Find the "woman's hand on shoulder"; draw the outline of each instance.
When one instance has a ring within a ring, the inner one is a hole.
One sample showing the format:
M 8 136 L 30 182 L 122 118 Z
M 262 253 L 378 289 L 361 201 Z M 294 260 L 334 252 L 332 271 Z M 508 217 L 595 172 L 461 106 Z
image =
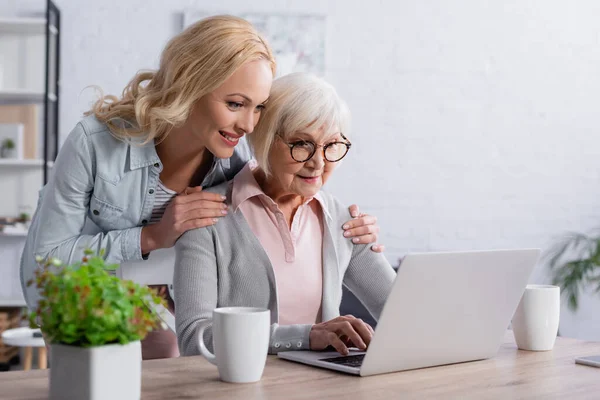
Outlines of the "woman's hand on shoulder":
M 180 236 L 188 230 L 214 225 L 219 219 L 227 214 L 227 206 L 224 202 L 225 196 L 216 193 L 206 192 L 200 187 L 188 188 L 183 192 L 174 197 L 167 207 L 161 219 L 158 223 L 147 226 L 142 229 L 142 253 L 146 254 L 153 250 L 172 247 Z
M 377 223 L 377 217 L 366 214 L 360 213 L 358 205 L 351 205 L 349 208 L 350 215 L 354 218 L 343 224 L 344 237 L 351 239 L 354 244 L 365 244 L 374 243 L 370 250 L 380 253 L 385 250 L 385 246 L 376 243 L 378 238 L 378 234 L 380 229 Z
M 372 338 L 374 331 L 372 327 L 360 319 L 350 315 L 335 318 L 325 322 L 313 325 L 310 334 L 310 349 L 318 351 L 323 350 L 329 346 L 331 346 L 342 355 L 347 355 L 349 352 L 348 347 L 356 347 L 362 350 L 366 350 Z

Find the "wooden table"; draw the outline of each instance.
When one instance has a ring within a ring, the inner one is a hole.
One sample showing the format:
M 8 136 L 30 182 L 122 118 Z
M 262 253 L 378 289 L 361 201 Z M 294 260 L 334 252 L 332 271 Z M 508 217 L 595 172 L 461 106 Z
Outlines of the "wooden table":
M 600 369 L 576 364 L 573 359 L 578 356 L 600 354 L 600 343 L 558 338 L 554 350 L 549 352 L 518 351 L 511 332 L 507 332 L 505 341 L 495 358 L 482 361 L 387 374 L 363 378 L 356 377 L 285 361 L 269 356 L 262 380 L 254 384 L 230 384 L 219 381 L 216 368 L 200 357 L 186 357 L 174 359 L 143 361 L 142 399 L 308 399 L 325 398 L 351 400 L 366 399 L 370 400 L 396 398 L 411 399 L 435 398 L 512 399 L 523 398 L 600 399 Z M 4 400 L 27 400 L 48 399 L 48 371 L 37 370 L 26 372 L 19 371 L 0 373 L 0 397 Z

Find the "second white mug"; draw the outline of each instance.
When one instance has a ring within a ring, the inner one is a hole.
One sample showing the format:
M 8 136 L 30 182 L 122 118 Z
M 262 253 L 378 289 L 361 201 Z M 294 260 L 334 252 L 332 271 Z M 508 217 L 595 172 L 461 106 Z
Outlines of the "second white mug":
M 512 327 L 516 343 L 519 349 L 535 351 L 546 351 L 551 350 L 554 346 L 559 326 L 560 306 L 560 288 L 556 286 L 546 285 L 527 285 L 527 286 L 514 315 L 512 321 Z
M 261 308 L 241 307 L 225 307 L 213 310 L 213 316 L 212 320 L 203 321 L 198 332 L 199 347 L 203 356 L 210 362 L 217 366 L 222 381 L 238 383 L 256 382 L 261 378 L 267 358 L 270 335 L 270 310 Z M 208 350 L 203 340 L 204 331 L 212 324 L 213 344 L 214 355 Z

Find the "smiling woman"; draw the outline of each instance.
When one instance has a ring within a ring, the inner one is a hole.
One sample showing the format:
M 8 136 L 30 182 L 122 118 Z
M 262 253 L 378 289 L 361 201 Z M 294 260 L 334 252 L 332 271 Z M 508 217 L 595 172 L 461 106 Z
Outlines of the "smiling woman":
M 220 86 L 210 93 L 199 99 L 194 106 L 187 121 L 181 126 L 173 129 L 165 142 L 172 138 L 176 138 L 178 142 L 168 144 L 180 148 L 185 148 L 187 142 L 187 151 L 198 153 L 198 149 L 192 147 L 192 143 L 199 143 L 215 157 L 224 159 L 231 157 L 241 138 L 253 131 L 268 98 L 273 76 L 269 63 L 264 60 L 257 60 L 245 64 L 237 70 Z M 166 143 L 162 142 L 158 147 L 159 155 L 161 148 Z
M 173 38 L 164 49 L 158 70 L 138 73 L 125 88 L 121 97 L 102 96 L 68 136 L 55 162 L 52 175 L 43 190 L 29 232 L 22 258 L 21 279 L 28 306 L 34 307 L 39 299 L 37 289 L 23 285 L 31 278 L 36 267 L 35 257 L 56 257 L 68 265 L 80 259 L 85 249 L 105 250 L 104 257 L 109 264 L 146 259 L 149 253 L 157 249 L 172 247 L 181 235 L 190 229 L 214 225 L 229 212 L 223 196 L 203 190 L 234 178 L 252 156 L 244 137 L 253 132 L 268 99 L 275 69 L 275 61 L 269 45 L 249 22 L 232 16 L 216 16 L 198 22 Z M 143 344 L 144 358 L 153 358 L 178 355 L 174 335 L 167 331 L 163 336 L 151 334 Z M 364 218 L 350 221 L 349 232 L 365 243 L 376 240 L 374 219 Z

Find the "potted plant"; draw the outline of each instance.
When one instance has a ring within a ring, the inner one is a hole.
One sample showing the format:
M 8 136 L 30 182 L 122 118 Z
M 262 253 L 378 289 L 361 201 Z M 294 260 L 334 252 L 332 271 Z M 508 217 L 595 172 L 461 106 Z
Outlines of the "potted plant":
M 596 293 L 600 292 L 600 236 L 593 234 L 589 235 L 578 233 L 568 234 L 563 240 L 555 244 L 546 255 L 549 267 L 551 271 L 553 284 L 559 286 L 563 295 L 567 298 L 569 308 L 574 311 L 578 308 L 578 301 L 580 293 L 587 287 L 591 286 Z
M 20 212 L 17 221 L 25 230 L 28 230 L 30 226 L 31 220 L 31 216 L 29 213 L 25 212 Z
M 29 213 L 23 212 L 22 212 L 19 214 L 18 221 L 22 223 L 27 223 L 29 222 L 31 218 Z
M 26 230 L 27 228 L 28 230 L 31 220 L 31 211 L 29 206 L 20 206 L 19 208 L 19 212 L 17 220 L 17 222 L 23 224 Z
M 15 158 L 15 143 L 12 139 L 8 138 L 3 141 L 1 146 L 0 149 L 0 156 L 3 158 Z
M 150 288 L 117 278 L 108 272 L 117 268 L 116 264 L 106 265 L 102 250 L 98 256 L 87 249 L 81 262 L 66 266 L 56 259 L 45 260 L 37 259 L 40 267 L 28 285 L 35 284 L 41 295 L 37 308 L 29 315 L 31 327 L 40 327 L 50 348 L 52 367 L 50 371 L 50 399 L 60 400 L 77 399 L 139 399 L 141 388 L 141 340 L 152 330 L 160 324 L 157 316 L 147 307 L 148 301 L 164 305 L 164 301 Z

